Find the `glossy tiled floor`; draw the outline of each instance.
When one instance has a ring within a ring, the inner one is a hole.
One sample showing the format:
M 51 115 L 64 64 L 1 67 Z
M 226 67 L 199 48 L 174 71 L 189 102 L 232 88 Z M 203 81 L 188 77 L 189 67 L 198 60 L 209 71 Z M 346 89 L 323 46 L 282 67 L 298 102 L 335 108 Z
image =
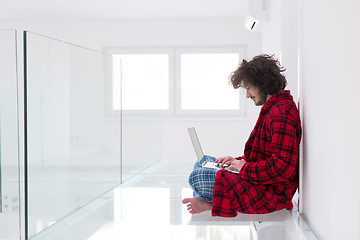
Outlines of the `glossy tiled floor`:
M 228 218 L 212 217 L 209 212 L 191 216 L 181 202 L 182 198 L 191 197 L 192 193 L 187 183 L 187 177 L 192 167 L 193 162 L 168 162 L 160 163 L 153 167 L 142 172 L 107 194 L 92 202 L 69 217 L 54 225 L 37 235 L 34 239 L 78 239 L 101 240 L 124 239 L 162 239 L 166 240 L 181 239 L 230 239 L 275 240 L 290 239 L 316 239 L 311 231 L 295 209 L 291 211 L 284 210 L 266 215 L 246 215 L 240 214 L 235 218 Z

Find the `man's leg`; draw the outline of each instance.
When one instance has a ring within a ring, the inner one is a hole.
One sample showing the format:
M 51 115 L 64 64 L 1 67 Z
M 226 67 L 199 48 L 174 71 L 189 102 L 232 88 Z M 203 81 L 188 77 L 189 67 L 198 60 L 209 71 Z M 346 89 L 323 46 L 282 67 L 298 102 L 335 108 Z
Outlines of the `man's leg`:
M 183 205 L 184 204 L 187 204 L 187 210 L 192 214 L 197 214 L 206 211 L 210 211 L 212 208 L 212 204 L 211 202 L 207 202 L 198 198 L 194 197 L 195 198 L 186 198 L 182 200 Z
M 193 214 L 195 213 L 199 213 L 204 211 L 211 210 L 212 206 L 212 201 L 216 174 L 218 170 L 209 168 L 202 168 L 197 161 L 194 167 L 194 169 L 189 178 L 189 183 L 194 192 L 194 198 L 185 198 L 182 202 L 187 205 L 189 212 Z M 206 161 L 215 161 L 216 158 L 205 155 Z

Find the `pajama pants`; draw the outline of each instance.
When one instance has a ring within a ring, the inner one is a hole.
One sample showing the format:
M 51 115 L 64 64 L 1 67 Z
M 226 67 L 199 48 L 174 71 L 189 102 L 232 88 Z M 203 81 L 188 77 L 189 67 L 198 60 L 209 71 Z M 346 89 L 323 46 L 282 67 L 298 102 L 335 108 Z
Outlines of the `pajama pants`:
M 208 202 L 212 202 L 214 190 L 215 180 L 216 175 L 218 171 L 218 169 L 206 168 L 202 168 L 199 163 L 199 161 L 196 161 L 194 168 L 189 177 L 189 183 L 194 192 L 193 195 L 195 197 Z M 206 155 L 204 156 L 205 160 L 205 161 L 214 162 L 216 158 Z

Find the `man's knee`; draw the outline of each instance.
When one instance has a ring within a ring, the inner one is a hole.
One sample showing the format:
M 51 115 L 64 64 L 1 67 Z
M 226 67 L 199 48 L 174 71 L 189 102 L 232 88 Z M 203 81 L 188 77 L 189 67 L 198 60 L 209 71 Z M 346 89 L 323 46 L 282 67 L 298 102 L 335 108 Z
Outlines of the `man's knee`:
M 190 186 L 194 187 L 196 183 L 198 180 L 197 178 L 198 172 L 197 170 L 194 170 L 190 173 L 188 181 L 190 185 Z

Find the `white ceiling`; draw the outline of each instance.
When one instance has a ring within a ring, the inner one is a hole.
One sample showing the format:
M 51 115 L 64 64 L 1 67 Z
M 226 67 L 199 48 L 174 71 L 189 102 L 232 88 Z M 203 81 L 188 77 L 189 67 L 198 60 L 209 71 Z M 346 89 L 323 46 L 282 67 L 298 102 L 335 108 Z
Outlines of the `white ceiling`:
M 0 0 L 0 20 L 102 20 L 125 19 L 180 18 L 216 18 L 243 17 L 247 12 L 247 4 L 248 0 Z

